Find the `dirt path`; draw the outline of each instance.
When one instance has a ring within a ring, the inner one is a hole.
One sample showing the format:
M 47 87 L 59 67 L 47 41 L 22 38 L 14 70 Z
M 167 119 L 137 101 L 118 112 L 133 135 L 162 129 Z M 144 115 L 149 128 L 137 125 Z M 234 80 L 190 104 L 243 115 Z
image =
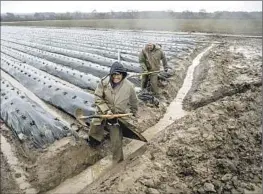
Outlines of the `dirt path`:
M 1 136 L 1 147 L 2 153 L 4 157 L 4 159 L 8 165 L 12 166 L 13 173 L 11 173 L 11 177 L 8 178 L 12 178 L 15 182 L 13 186 L 12 186 L 14 190 L 13 191 L 15 190 L 16 186 L 20 187 L 18 188 L 25 191 L 25 194 L 33 194 L 37 193 L 36 191 L 28 181 L 26 180 L 27 174 L 19 165 L 19 161 L 18 159 L 13 153 L 11 145 L 7 142 L 6 138 L 2 135 Z M 2 170 L 2 167 L 1 168 Z

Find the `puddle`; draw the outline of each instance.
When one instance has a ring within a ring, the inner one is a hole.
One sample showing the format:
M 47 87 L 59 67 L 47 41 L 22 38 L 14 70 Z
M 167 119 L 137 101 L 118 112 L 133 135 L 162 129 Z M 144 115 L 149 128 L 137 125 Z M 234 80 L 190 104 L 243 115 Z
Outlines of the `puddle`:
M 193 75 L 195 67 L 199 64 L 200 60 L 204 54 L 214 46 L 213 44 L 207 48 L 202 52 L 193 60 L 192 65 L 188 69 L 183 85 L 179 91 L 175 99 L 173 100 L 168 108 L 166 113 L 162 119 L 155 125 L 147 129 L 143 134 L 148 141 L 154 137 L 157 133 L 163 130 L 172 123 L 176 120 L 182 118 L 189 113 L 182 109 L 182 102 L 192 85 Z M 111 155 L 108 155 L 78 175 L 71 178 L 62 183 L 54 189 L 47 192 L 49 194 L 78 193 L 94 181 L 104 173 L 108 169 L 112 167 L 112 162 Z M 124 158 L 125 158 L 137 150 L 145 144 L 144 142 L 133 140 L 128 145 L 123 148 L 124 154 Z
M 21 190 L 25 192 L 23 193 L 30 194 L 34 194 L 38 192 L 26 181 L 25 171 L 24 173 L 24 171 L 19 165 L 18 159 L 17 158 L 13 153 L 11 145 L 8 143 L 5 137 L 1 135 L 1 150 L 4 156 L 5 156 L 10 167 L 14 172 L 13 174 L 21 175 L 20 177 L 16 178 L 14 176 L 14 179 L 18 185 Z

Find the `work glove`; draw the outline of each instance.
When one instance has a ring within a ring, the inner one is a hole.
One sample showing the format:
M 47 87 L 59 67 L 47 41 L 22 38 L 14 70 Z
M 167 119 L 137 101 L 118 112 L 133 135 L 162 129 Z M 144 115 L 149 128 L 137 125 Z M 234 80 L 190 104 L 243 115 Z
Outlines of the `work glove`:
M 150 72 L 146 69 L 143 69 L 143 72 L 141 73 L 147 73 Z M 143 76 L 144 75 L 140 75 L 140 80 L 142 80 Z
M 105 113 L 108 115 L 112 115 L 113 114 L 111 110 L 109 110 Z
M 108 115 L 113 115 L 113 114 L 111 110 L 109 110 L 105 113 Z M 113 119 L 113 117 L 111 118 L 112 117 L 108 118 L 108 120 Z

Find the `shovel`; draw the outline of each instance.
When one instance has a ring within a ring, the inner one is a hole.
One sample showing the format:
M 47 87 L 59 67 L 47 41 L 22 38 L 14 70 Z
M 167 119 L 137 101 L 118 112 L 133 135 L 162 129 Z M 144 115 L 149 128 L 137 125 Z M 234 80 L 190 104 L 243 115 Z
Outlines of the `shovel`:
M 128 76 L 128 79 L 130 77 L 134 77 L 143 75 L 147 75 L 154 74 L 162 72 L 163 71 L 150 71 L 148 72 L 136 73 Z
M 112 118 L 117 118 L 129 116 L 132 116 L 132 113 L 121 114 L 105 115 L 98 115 L 84 116 L 84 113 L 82 109 L 78 108 L 75 112 L 75 116 L 76 118 L 82 125 L 87 126 L 83 119 L 92 118 L 105 118 L 103 119 Z M 125 137 L 138 140 L 145 142 L 147 142 L 147 140 L 141 134 L 134 130 L 127 128 L 126 127 L 124 131 L 123 129 L 123 133 L 124 137 Z
M 114 118 L 118 118 L 123 117 L 130 116 L 134 115 L 132 113 L 120 114 L 103 115 L 95 115 L 85 116 L 83 110 L 79 108 L 77 108 L 75 112 L 75 117 L 82 125 L 87 126 L 85 122 L 81 119 L 97 118 L 101 118 L 106 119 L 110 118 L 110 119 Z

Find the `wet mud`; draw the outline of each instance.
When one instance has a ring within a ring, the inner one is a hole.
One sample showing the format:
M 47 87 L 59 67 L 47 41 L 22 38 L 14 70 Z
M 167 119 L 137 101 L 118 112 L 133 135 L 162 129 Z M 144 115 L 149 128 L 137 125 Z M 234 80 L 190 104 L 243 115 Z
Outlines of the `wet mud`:
M 84 189 L 79 193 L 152 193 L 156 194 L 161 193 L 262 193 L 262 154 L 261 150 L 262 138 L 262 87 L 261 76 L 262 60 L 261 39 L 233 39 L 224 38 L 224 43 L 215 47 L 202 58 L 200 65 L 196 68 L 192 88 L 188 93 L 184 101 L 184 108 L 189 111 L 186 116 L 173 122 L 170 126 L 156 136 L 147 144 L 143 146 L 143 152 L 128 159 L 114 168 L 89 186 Z

